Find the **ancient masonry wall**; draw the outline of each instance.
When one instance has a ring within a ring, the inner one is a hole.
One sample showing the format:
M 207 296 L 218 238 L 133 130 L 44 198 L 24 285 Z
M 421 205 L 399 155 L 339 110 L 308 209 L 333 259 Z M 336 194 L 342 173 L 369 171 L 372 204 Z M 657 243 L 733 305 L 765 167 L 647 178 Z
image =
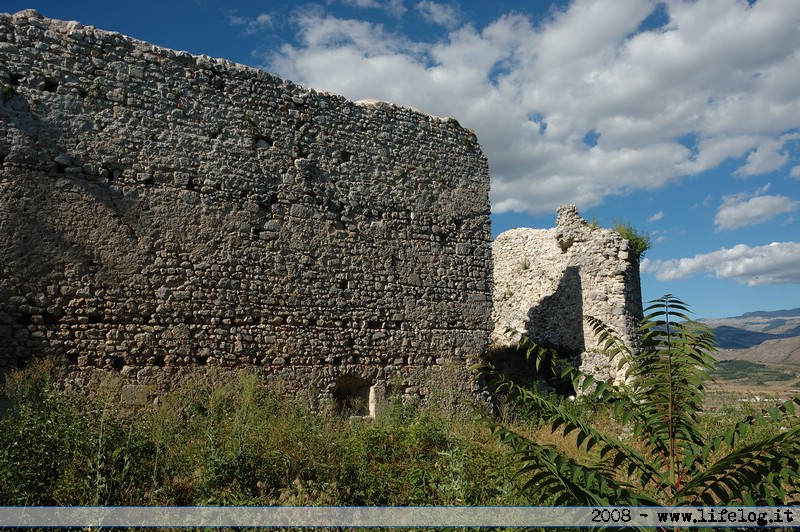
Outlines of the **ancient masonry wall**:
M 495 351 L 501 352 L 515 343 L 505 332 L 510 328 L 524 333 L 541 344 L 557 348 L 563 354 L 579 357 L 582 368 L 608 381 L 619 381 L 624 371 L 609 363 L 607 356 L 597 354 L 598 342 L 584 316 L 594 316 L 613 328 L 629 346 L 643 313 L 638 259 L 631 250 L 628 242 L 613 230 L 594 227 L 581 218 L 574 205 L 559 208 L 556 227 L 551 229 L 513 229 L 500 234 L 493 244 L 495 290 L 494 294 L 492 346 Z
M 292 389 L 319 389 L 322 394 L 382 393 L 387 385 L 407 394 L 424 394 L 423 380 L 447 365 L 463 367 L 465 357 L 486 352 L 491 328 L 491 260 L 487 164 L 473 133 L 450 120 L 379 102 L 354 103 L 337 96 L 308 89 L 261 71 L 225 61 L 173 51 L 76 23 L 55 21 L 27 11 L 0 18 L 0 371 L 22 365 L 39 356 L 56 357 L 74 377 L 96 368 L 119 373 L 133 384 L 163 385 L 203 366 L 255 368 Z

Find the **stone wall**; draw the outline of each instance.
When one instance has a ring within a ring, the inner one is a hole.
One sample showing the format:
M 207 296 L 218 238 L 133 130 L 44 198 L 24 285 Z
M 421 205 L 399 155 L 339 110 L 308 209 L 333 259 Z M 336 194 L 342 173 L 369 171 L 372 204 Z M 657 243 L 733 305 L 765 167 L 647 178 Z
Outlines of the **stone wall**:
M 491 328 L 492 267 L 487 164 L 473 133 L 450 120 L 379 102 L 351 102 L 339 96 L 307 89 L 262 71 L 225 61 L 173 51 L 76 23 L 48 20 L 32 10 L 0 18 L 0 371 L 18 367 L 39 356 L 53 356 L 75 377 L 95 369 L 119 373 L 133 384 L 165 385 L 200 367 L 253 368 L 293 389 L 319 389 L 322 395 L 375 394 L 390 386 L 406 394 L 424 394 L 423 379 L 448 365 L 464 367 L 464 357 L 486 352 Z
M 495 291 L 494 295 L 492 344 L 495 351 L 504 351 L 516 343 L 505 333 L 508 328 L 522 332 L 539 343 L 556 348 L 563 354 L 579 357 L 582 368 L 611 382 L 618 381 L 622 374 L 602 355 L 592 354 L 598 350 L 597 340 L 584 318 L 586 314 L 600 319 L 610 326 L 630 345 L 633 332 L 642 316 L 642 306 L 638 259 L 630 249 L 629 244 L 616 231 L 594 227 L 581 218 L 574 205 L 559 208 L 556 228 L 549 229 L 513 229 L 500 234 L 493 244 Z

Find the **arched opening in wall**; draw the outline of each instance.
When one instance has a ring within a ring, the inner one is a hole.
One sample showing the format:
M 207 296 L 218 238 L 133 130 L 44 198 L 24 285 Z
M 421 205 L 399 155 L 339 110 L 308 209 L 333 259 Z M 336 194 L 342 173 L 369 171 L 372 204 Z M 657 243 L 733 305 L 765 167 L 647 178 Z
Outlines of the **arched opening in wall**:
M 365 379 L 351 375 L 344 375 L 338 379 L 332 393 L 337 406 L 338 411 L 343 415 L 361 417 L 374 417 L 370 404 L 370 394 L 371 382 Z

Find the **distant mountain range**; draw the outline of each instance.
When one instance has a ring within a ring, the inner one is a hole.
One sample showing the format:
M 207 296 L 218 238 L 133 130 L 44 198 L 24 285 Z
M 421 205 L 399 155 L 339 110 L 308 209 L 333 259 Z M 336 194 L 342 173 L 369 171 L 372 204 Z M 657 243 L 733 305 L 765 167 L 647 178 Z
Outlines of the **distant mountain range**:
M 719 349 L 746 349 L 755 347 L 767 342 L 790 339 L 800 337 L 800 308 L 789 310 L 749 312 L 737 317 L 714 319 L 700 319 L 699 321 L 712 329 L 715 335 Z M 773 348 L 783 349 L 782 342 L 772 344 Z M 791 342 L 787 346 L 795 344 Z

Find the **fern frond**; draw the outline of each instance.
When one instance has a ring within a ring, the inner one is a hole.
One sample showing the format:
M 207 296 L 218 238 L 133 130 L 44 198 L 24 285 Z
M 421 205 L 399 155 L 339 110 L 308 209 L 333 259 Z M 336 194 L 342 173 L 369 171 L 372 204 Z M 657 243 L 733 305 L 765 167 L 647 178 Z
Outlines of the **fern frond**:
M 748 415 L 734 426 L 712 440 L 702 449 L 702 458 L 704 462 L 710 454 L 719 453 L 723 448 L 723 444 L 730 450 L 737 448 L 737 442 L 746 438 L 752 426 L 760 419 L 768 417 L 773 424 L 786 427 L 787 430 L 797 425 L 800 421 L 797 415 L 800 407 L 800 396 L 796 396 L 777 405 L 766 407 Z
M 517 456 L 517 463 L 521 466 L 516 473 L 515 477 L 526 482 L 520 488 L 523 495 L 537 500 L 532 494 L 548 493 L 554 498 L 553 505 L 588 506 L 608 506 L 616 504 L 620 501 L 631 501 L 631 504 L 646 505 L 658 505 L 657 501 L 636 491 L 628 484 L 615 479 L 613 470 L 585 465 L 562 455 L 552 447 L 539 444 L 528 439 L 513 431 L 498 425 L 493 430 L 499 440 L 513 449 Z
M 637 479 L 643 486 L 652 483 L 662 484 L 665 480 L 661 472 L 651 466 L 638 450 L 625 444 L 613 436 L 597 430 L 588 423 L 563 408 L 549 398 L 529 389 L 519 386 L 486 363 L 478 371 L 494 389 L 507 393 L 536 412 L 543 421 L 549 425 L 553 433 L 560 431 L 565 437 L 574 433 L 579 446 L 584 445 L 587 451 L 593 450 L 616 471 L 624 464 L 626 476 Z M 561 378 L 569 379 L 582 394 L 582 398 L 596 403 L 612 403 L 616 405 L 629 404 L 626 390 L 608 383 L 597 381 L 567 361 L 560 359 L 555 351 L 540 346 L 525 336 L 521 336 L 518 346 L 528 359 L 538 363 L 537 368 L 547 365 L 548 369 Z
M 711 354 L 714 350 L 713 337 L 708 329 L 690 320 L 687 306 L 674 296 L 667 295 L 654 301 L 646 310 L 647 314 L 637 332 L 640 338 L 640 353 L 629 376 L 634 383 L 634 433 L 644 438 L 653 455 L 664 457 L 672 479 L 671 484 L 675 487 L 689 457 L 694 457 L 703 446 L 704 436 L 701 432 L 697 418 L 705 397 L 705 385 L 715 361 Z
M 484 364 L 477 371 L 498 389 L 509 393 L 532 408 L 549 424 L 551 432 L 574 437 L 579 449 L 592 454 L 592 461 L 587 463 L 561 455 L 554 448 L 537 444 L 490 420 L 494 433 L 517 452 L 520 475 L 525 475 L 525 490 L 552 490 L 556 504 L 692 504 L 696 505 L 737 504 L 778 506 L 797 499 L 800 487 L 800 396 L 766 408 L 747 417 L 707 444 L 699 418 L 706 392 L 705 385 L 714 366 L 714 341 L 712 331 L 691 319 L 688 306 L 670 294 L 651 302 L 636 333 L 636 344 L 628 347 L 610 327 L 587 315 L 586 321 L 595 333 L 602 351 L 626 366 L 626 383 L 621 386 L 596 381 L 559 356 L 554 350 L 543 348 L 521 336 L 518 349 L 538 371 L 546 370 L 563 379 L 569 379 L 586 400 L 612 405 L 625 426 L 630 426 L 644 449 L 631 447 L 615 437 L 598 430 L 557 402 L 516 385 Z M 751 427 L 764 418 L 781 427 L 782 433 L 742 447 Z
M 635 478 L 644 486 L 652 482 L 660 484 L 664 482 L 663 476 L 659 470 L 652 467 L 640 452 L 611 435 L 598 430 L 579 417 L 569 412 L 557 404 L 529 390 L 521 389 L 521 398 L 526 402 L 535 406 L 536 410 L 549 422 L 552 434 L 561 431 L 564 437 L 575 434 L 578 446 L 585 446 L 587 452 L 593 449 L 604 462 L 610 464 L 613 471 L 619 471 L 621 466 L 625 464 L 625 473 L 628 477 Z
M 591 328 L 598 340 L 598 343 L 601 347 L 602 352 L 612 357 L 618 354 L 622 354 L 628 357 L 628 362 L 633 362 L 630 350 L 626 343 L 619 336 L 615 331 L 601 320 L 591 315 L 585 315 L 584 318 Z
M 742 503 L 757 505 L 779 506 L 784 504 L 786 495 L 784 485 L 793 483 L 800 474 L 800 426 L 772 437 L 734 450 L 688 482 L 675 495 L 675 499 L 681 504 L 701 504 L 708 505 Z

